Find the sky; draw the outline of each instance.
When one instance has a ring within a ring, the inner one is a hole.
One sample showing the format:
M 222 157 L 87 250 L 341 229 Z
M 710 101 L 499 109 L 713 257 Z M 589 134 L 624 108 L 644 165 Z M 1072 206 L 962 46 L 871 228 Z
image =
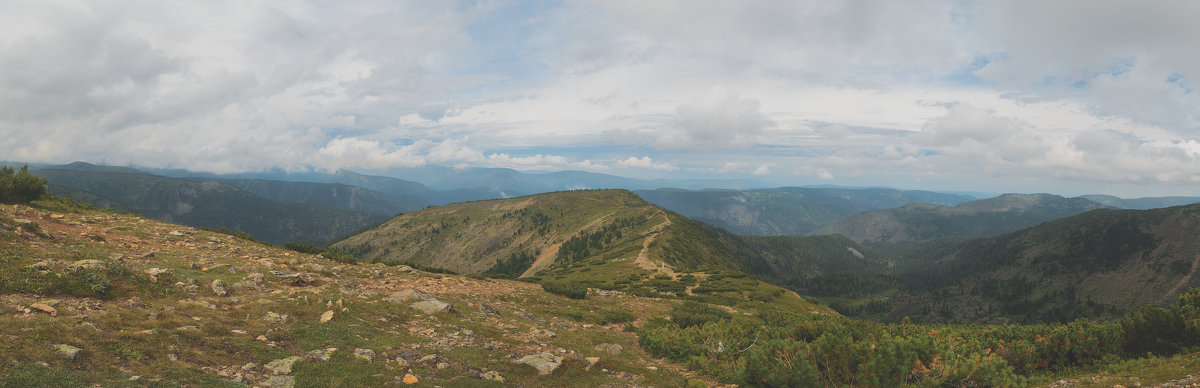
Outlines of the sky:
M 289 171 L 376 170 L 423 166 L 500 167 L 528 171 L 582 170 L 637 178 L 741 179 L 776 185 L 888 186 L 911 189 L 1139 196 L 1200 195 L 1200 57 L 1193 38 L 1200 35 L 1200 1 L 728 1 L 722 0 L 496 1 L 66 1 L 0 1 L 0 160 L 48 163 L 86 162 L 226 173 L 281 169 Z

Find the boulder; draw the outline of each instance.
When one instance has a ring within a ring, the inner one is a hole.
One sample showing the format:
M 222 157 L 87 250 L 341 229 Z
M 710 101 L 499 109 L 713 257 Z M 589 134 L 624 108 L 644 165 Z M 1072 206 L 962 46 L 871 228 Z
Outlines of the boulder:
M 373 361 L 376 355 L 376 354 L 372 349 L 356 348 L 354 351 L 354 357 L 358 359 L 369 361 Z
M 259 384 L 259 385 L 263 387 L 274 388 L 295 388 L 295 378 L 291 376 L 283 375 L 277 375 L 271 377 Z
M 605 344 L 600 344 L 595 346 L 594 348 L 599 351 L 614 355 L 619 354 L 623 351 L 623 347 L 618 344 L 607 343 L 603 343 Z
M 425 301 L 434 300 L 434 297 L 430 294 L 414 288 L 410 288 L 393 293 L 384 299 L 384 300 L 389 302 L 398 303 L 416 299 Z
M 320 323 L 324 323 L 328 322 L 333 319 L 334 313 L 332 310 L 329 310 L 325 312 L 320 316 Z
M 228 292 L 226 289 L 226 282 L 220 279 L 215 279 L 211 284 L 211 288 L 214 293 L 218 296 L 227 296 Z
M 486 314 L 491 314 L 499 316 L 501 315 L 500 312 L 491 306 L 481 302 L 479 304 L 479 312 Z
M 409 306 L 412 308 L 427 314 L 434 314 L 442 312 L 453 313 L 455 310 L 453 306 L 444 302 L 436 300 L 428 300 L 420 302 L 414 303 Z
M 538 370 L 539 375 L 548 375 L 562 365 L 563 358 L 548 352 L 544 352 L 538 354 L 525 356 L 513 362 L 531 366 Z
M 308 352 L 307 355 L 311 358 L 316 359 L 322 361 L 328 361 L 331 357 L 332 353 L 339 349 L 331 347 L 332 348 L 319 349 Z
M 271 373 L 275 375 L 288 375 L 292 373 L 292 366 L 302 358 L 298 356 L 292 356 L 286 358 L 274 360 L 266 364 L 264 368 Z
M 73 271 L 77 271 L 93 269 L 101 269 L 106 266 L 105 262 L 99 260 L 91 259 L 86 259 L 74 262 L 68 266 L 68 270 Z

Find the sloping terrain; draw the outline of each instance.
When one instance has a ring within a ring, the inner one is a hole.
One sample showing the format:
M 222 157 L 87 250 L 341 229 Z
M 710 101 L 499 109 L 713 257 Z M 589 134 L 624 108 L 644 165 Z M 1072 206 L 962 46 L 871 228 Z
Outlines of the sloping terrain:
M 14 386 L 323 386 L 383 386 L 411 382 L 418 386 L 562 386 L 679 386 L 715 383 L 668 361 L 651 357 L 640 348 L 631 327 L 673 309 L 678 301 L 638 297 L 616 292 L 597 292 L 580 301 L 546 293 L 536 284 L 496 279 L 479 279 L 423 272 L 404 266 L 347 263 L 136 216 L 52 203 L 41 209 L 20 205 L 0 205 L 0 334 L 1 381 Z M 785 293 L 776 299 L 792 311 L 828 314 L 827 310 Z M 754 313 L 737 305 L 729 311 Z
M 428 207 L 431 203 L 418 196 L 410 195 L 393 195 L 343 184 L 277 181 L 256 179 L 219 179 L 197 178 L 197 181 L 214 181 L 232 186 L 255 195 L 278 202 L 289 203 L 309 203 L 391 217 L 400 214 Z
M 803 235 L 828 226 L 841 219 L 865 211 L 897 207 L 916 202 L 952 205 L 975 199 L 967 196 L 920 191 L 905 191 L 889 189 L 808 188 L 778 188 L 750 190 L 698 190 L 664 189 L 635 191 L 638 195 L 655 204 L 679 213 L 687 217 L 723 228 L 739 234 L 756 235 Z
M 582 268 L 587 266 L 622 267 L 609 275 L 639 272 L 658 266 L 692 269 L 708 267 L 738 269 L 738 264 L 724 247 L 693 222 L 642 200 L 625 189 L 549 193 L 510 199 L 482 201 L 448 205 L 405 214 L 363 233 L 336 243 L 335 247 L 372 261 L 410 261 L 423 265 L 446 268 L 461 273 L 504 273 L 511 276 L 531 276 L 541 270 L 562 267 Z
M 893 242 L 926 241 L 944 237 L 979 237 L 992 236 L 1036 225 L 1040 223 L 1104 207 L 1100 204 L 1081 198 L 1068 198 L 1047 194 L 1007 194 L 998 197 L 963 203 L 953 207 L 916 203 L 893 209 L 870 211 L 850 216 L 814 233 L 820 235 L 841 234 L 859 242 Z
M 1123 209 L 1127 209 L 1144 210 L 1200 203 L 1200 197 L 1171 196 L 1161 197 L 1123 198 L 1107 195 L 1086 195 L 1078 197 L 1096 202 L 1108 207 Z
M 386 216 L 342 209 L 316 204 L 275 202 L 218 182 L 200 182 L 159 176 L 130 169 L 97 166 L 92 169 L 64 169 L 50 168 L 35 170 L 34 174 L 47 178 L 53 193 L 60 195 L 72 195 L 78 200 L 99 206 L 134 212 L 159 220 L 199 227 L 220 228 L 246 232 L 261 240 L 276 243 L 295 241 L 323 243 L 385 220 Z
M 1161 304 L 1173 301 L 1191 287 L 1200 286 L 1200 238 L 1200 204 L 1152 210 L 1097 210 L 992 238 L 964 241 L 937 248 L 949 254 L 914 255 L 927 257 L 906 263 L 907 270 L 900 274 L 911 286 L 890 298 L 892 320 L 907 316 L 936 320 L 1032 322 L 1065 321 L 1080 317 L 1111 319 L 1147 304 Z

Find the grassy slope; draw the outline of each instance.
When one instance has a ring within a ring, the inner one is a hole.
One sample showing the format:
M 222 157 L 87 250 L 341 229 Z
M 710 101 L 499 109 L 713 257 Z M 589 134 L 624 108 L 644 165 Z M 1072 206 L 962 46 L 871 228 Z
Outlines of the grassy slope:
M 269 378 L 261 366 L 271 361 L 330 347 L 338 348 L 329 362 L 304 357 L 292 372 L 299 386 L 381 386 L 411 372 L 422 381 L 418 386 L 503 386 L 477 377 L 485 369 L 501 373 L 509 386 L 551 386 L 567 381 L 580 386 L 685 386 L 691 373 L 666 361 L 654 359 L 638 348 L 634 333 L 623 331 L 620 324 L 594 324 L 615 309 L 630 313 L 638 324 L 650 316 L 660 316 L 679 302 L 614 293 L 574 300 L 544 292 L 537 285 L 507 280 L 485 280 L 420 272 L 409 273 L 381 264 L 349 265 L 218 234 L 111 212 L 55 206 L 50 210 L 0 205 L 0 306 L 0 334 L 6 338 L 0 345 L 0 380 L 16 385 L 68 385 L 231 386 L 234 379 L 253 385 Z M 407 307 L 411 303 L 387 300 L 390 293 L 415 287 L 457 307 L 458 313 L 427 315 Z M 81 283 L 44 291 L 39 282 L 80 277 L 66 268 L 80 258 L 99 260 L 107 266 Z M 549 376 L 539 376 L 533 368 L 512 362 L 519 357 L 549 351 L 565 357 L 564 365 Z M 829 312 L 786 293 L 773 304 L 797 310 Z M 54 355 L 54 344 L 67 344 L 84 349 L 74 360 Z M 379 356 L 371 362 L 352 358 L 355 348 L 371 349 Z M 209 287 L 214 280 L 224 281 L 231 295 L 218 297 Z M 311 282 L 299 285 L 277 274 L 302 273 Z M 600 344 L 619 344 L 624 350 L 613 355 L 594 348 Z M 264 279 L 254 287 L 234 286 L 258 273 Z M 476 313 L 480 302 L 494 307 L 501 315 Z M 144 270 L 159 267 L 171 271 L 152 279 Z M 752 313 L 758 304 L 748 302 L 731 310 Z M 280 323 L 264 318 L 268 311 L 288 316 Z M 39 303 L 53 306 L 54 316 L 31 307 Z M 585 357 L 601 357 L 597 367 L 588 369 Z M 334 312 L 331 322 L 321 323 L 317 318 L 326 311 Z M 25 267 L 43 261 L 45 272 Z M 435 361 L 419 361 L 427 355 L 436 355 Z

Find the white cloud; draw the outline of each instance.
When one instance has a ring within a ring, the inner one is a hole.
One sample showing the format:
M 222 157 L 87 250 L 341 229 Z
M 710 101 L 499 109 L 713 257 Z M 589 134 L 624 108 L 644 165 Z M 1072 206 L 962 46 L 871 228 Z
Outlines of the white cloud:
M 644 156 L 640 158 L 630 156 L 632 157 L 616 162 L 617 165 L 624 167 L 638 169 L 646 169 L 662 171 L 674 171 L 679 168 L 667 162 L 654 162 L 650 156 Z
M 763 176 L 770 175 L 771 173 L 770 167 L 766 164 L 762 164 L 751 173 L 752 175 L 757 176 Z

